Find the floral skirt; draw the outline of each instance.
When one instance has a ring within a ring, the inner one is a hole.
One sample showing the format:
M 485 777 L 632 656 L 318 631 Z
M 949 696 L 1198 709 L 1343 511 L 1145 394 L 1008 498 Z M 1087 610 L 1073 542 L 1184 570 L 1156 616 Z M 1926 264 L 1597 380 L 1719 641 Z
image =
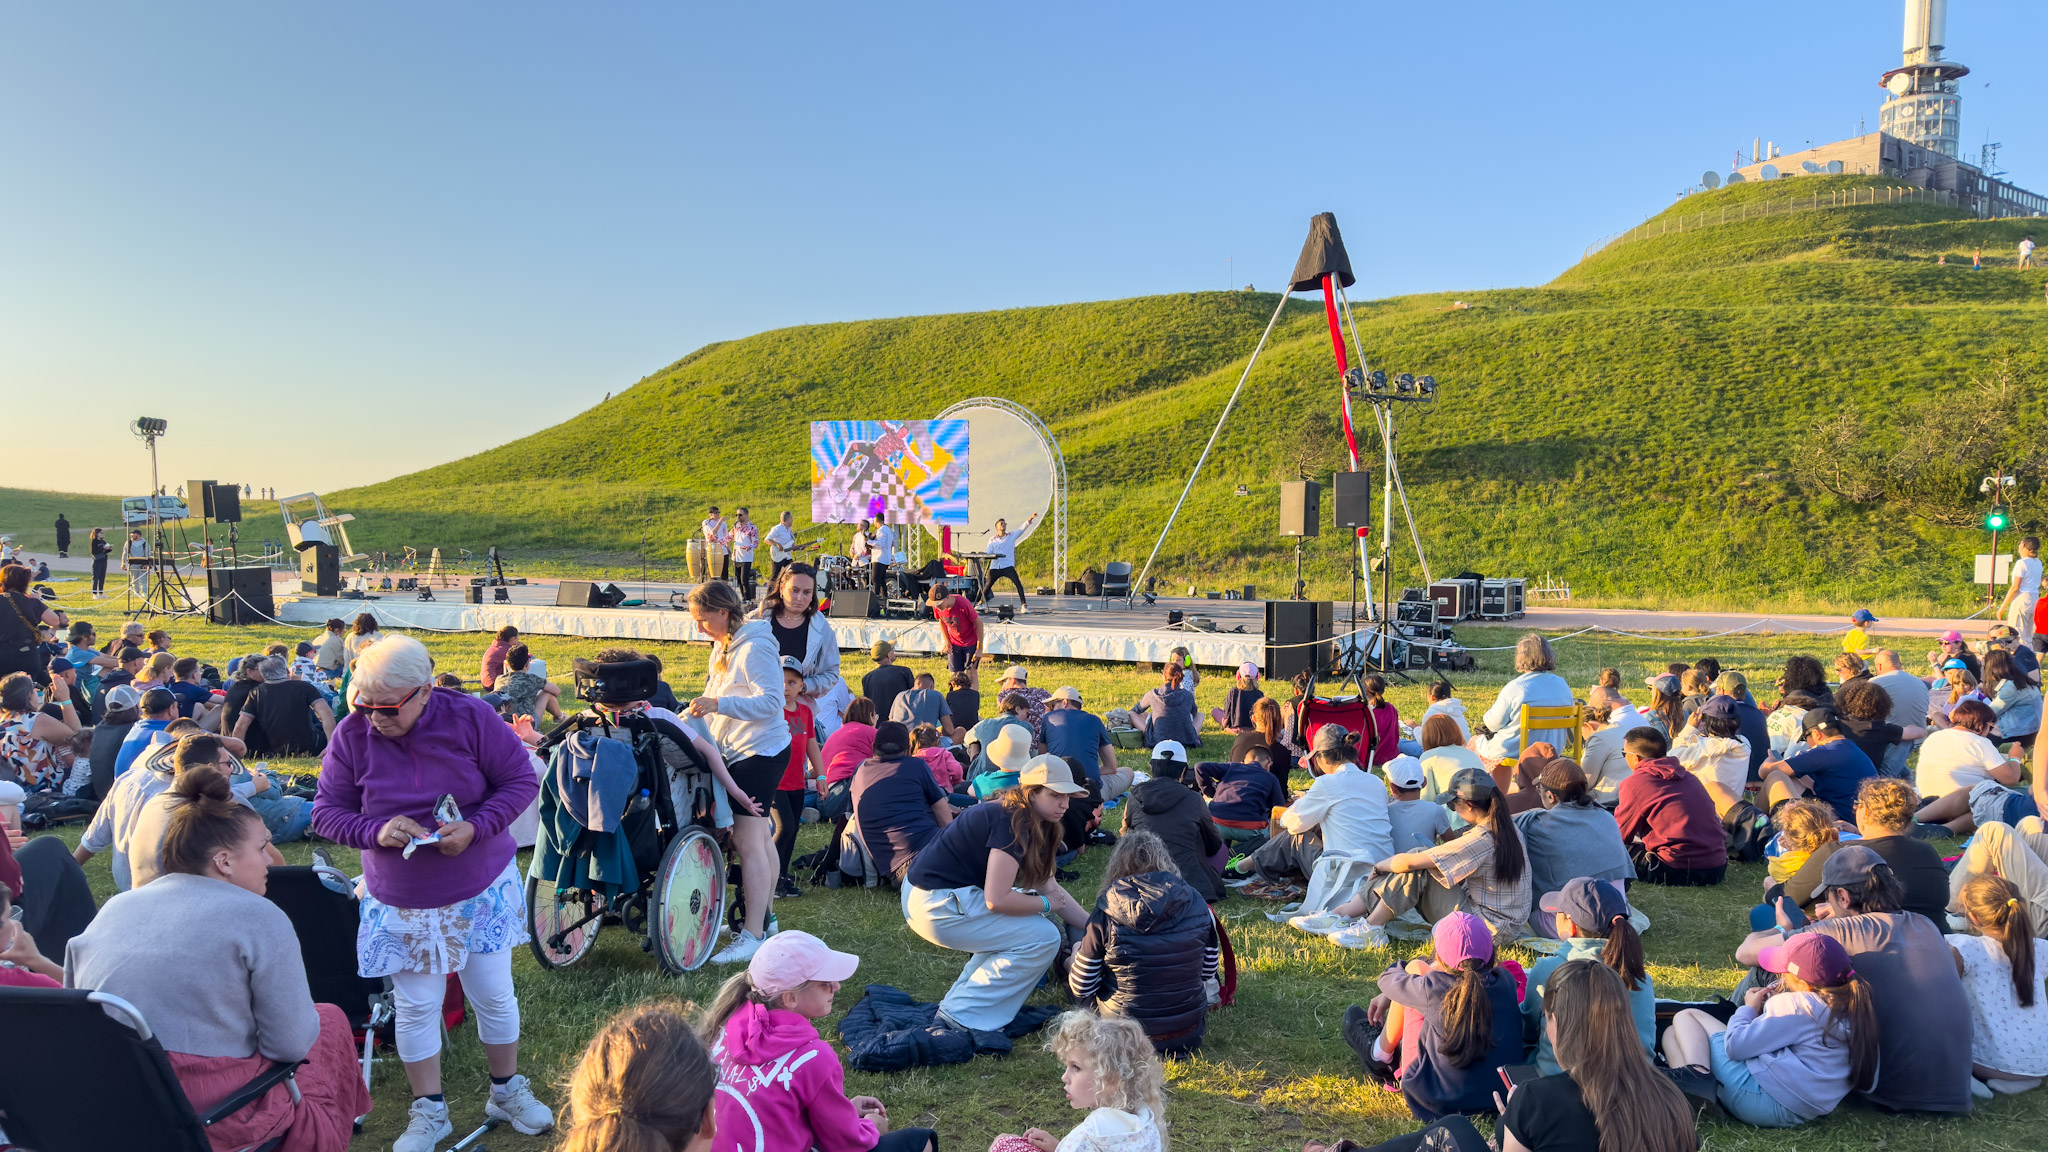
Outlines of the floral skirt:
M 527 921 L 522 882 L 515 859 L 479 894 L 451 905 L 423 909 L 401 908 L 384 904 L 369 893 L 359 880 L 360 918 L 357 943 L 359 974 L 369 979 L 404 972 L 443 974 L 462 971 L 471 953 L 488 954 L 504 951 L 528 941 Z

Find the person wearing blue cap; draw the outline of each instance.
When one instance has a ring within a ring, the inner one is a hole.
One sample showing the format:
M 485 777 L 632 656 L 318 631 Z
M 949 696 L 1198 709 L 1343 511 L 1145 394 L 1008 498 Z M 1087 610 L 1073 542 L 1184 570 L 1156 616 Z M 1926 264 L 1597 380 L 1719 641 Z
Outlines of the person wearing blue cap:
M 1631 910 L 1618 884 L 1583 876 L 1569 881 L 1560 889 L 1540 897 L 1541 915 L 1553 920 L 1556 936 L 1564 944 L 1558 953 L 1542 958 L 1530 969 L 1522 1008 L 1525 1040 L 1534 1041 L 1533 1061 L 1546 1076 L 1561 1072 L 1550 1033 L 1544 1028 L 1544 983 L 1553 971 L 1572 960 L 1587 960 L 1603 964 L 1615 972 L 1627 991 L 1631 1016 L 1646 1053 L 1653 1056 L 1656 1039 L 1656 994 L 1646 968 L 1643 944 L 1630 919 Z
M 1860 608 L 1852 614 L 1850 626 L 1843 636 L 1841 650 L 1866 659 L 1878 649 L 1870 634 L 1869 626 L 1880 622 L 1868 609 Z

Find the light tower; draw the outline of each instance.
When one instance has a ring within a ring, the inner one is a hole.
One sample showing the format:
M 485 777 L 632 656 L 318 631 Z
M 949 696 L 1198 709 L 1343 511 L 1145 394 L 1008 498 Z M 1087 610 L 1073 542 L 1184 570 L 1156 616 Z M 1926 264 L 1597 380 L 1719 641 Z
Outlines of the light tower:
M 1942 59 L 1947 0 L 1904 0 L 1903 65 L 1883 73 L 1880 83 L 1891 94 L 1881 107 L 1880 129 L 1884 132 L 1949 157 L 1958 158 L 1960 145 L 1958 80 L 1970 72 L 1966 66 Z

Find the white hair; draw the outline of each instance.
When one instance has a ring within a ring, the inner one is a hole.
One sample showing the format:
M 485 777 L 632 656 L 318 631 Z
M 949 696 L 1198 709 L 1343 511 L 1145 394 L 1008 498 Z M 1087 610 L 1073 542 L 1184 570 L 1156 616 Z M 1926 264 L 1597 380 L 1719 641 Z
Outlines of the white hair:
M 387 635 L 360 649 L 349 681 L 356 692 L 388 697 L 431 684 L 433 676 L 433 661 L 423 644 L 409 636 Z

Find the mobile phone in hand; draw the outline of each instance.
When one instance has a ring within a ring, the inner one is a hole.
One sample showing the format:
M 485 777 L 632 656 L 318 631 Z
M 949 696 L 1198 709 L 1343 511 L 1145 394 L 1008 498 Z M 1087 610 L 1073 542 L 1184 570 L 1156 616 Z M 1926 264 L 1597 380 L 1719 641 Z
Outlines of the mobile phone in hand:
M 1527 1064 L 1503 1065 L 1499 1070 L 1499 1074 L 1505 1086 L 1511 1091 L 1541 1077 L 1541 1072 L 1535 1065 Z

